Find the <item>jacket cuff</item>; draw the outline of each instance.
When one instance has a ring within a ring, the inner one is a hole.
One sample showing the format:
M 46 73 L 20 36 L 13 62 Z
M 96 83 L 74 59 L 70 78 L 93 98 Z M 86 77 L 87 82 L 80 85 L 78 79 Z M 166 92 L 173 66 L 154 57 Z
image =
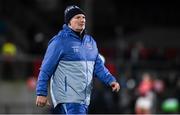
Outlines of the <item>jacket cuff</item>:
M 108 84 L 109 86 L 112 82 L 116 82 L 116 81 L 115 77 L 110 74 L 107 76 L 111 78 L 112 79 L 109 79 Z
M 39 96 L 47 96 L 47 92 L 45 91 L 37 91 L 36 95 Z

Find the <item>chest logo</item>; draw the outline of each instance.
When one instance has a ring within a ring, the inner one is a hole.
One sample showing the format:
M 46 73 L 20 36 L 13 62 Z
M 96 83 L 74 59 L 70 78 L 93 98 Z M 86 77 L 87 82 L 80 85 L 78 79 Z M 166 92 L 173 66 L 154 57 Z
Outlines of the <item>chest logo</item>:
M 93 49 L 92 45 L 89 43 L 87 43 L 86 46 L 89 50 Z
M 74 52 L 74 53 L 78 53 L 79 51 L 79 46 L 72 46 L 72 48 Z

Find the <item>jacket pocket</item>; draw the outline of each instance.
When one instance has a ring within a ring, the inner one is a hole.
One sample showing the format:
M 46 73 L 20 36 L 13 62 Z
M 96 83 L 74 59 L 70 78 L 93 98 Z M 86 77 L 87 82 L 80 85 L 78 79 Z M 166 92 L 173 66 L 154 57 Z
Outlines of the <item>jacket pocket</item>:
M 65 75 L 65 91 L 67 91 L 67 77 Z

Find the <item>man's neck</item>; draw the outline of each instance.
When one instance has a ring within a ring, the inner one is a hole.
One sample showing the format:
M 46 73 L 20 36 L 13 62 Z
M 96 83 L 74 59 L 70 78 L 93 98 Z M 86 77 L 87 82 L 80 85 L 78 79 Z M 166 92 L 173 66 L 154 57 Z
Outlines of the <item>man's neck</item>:
M 81 38 L 83 38 L 84 34 L 84 30 L 79 32 L 79 31 L 74 30 L 70 25 L 68 25 L 71 29 L 74 33 L 75 31 L 75 34 L 79 36 Z
M 84 34 L 83 32 L 78 32 L 73 30 L 75 34 L 81 38 L 83 38 Z

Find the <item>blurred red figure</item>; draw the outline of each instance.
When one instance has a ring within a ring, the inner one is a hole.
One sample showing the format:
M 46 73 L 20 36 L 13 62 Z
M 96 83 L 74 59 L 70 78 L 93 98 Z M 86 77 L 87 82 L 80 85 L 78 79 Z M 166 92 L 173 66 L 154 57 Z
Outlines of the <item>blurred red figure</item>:
M 143 74 L 143 78 L 138 88 L 138 92 L 141 94 L 139 95 L 146 96 L 148 92 L 150 92 L 153 88 L 153 82 L 150 75 L 151 74 L 145 73 Z
M 35 76 L 32 76 L 28 78 L 26 82 L 27 87 L 30 91 L 34 91 L 36 87 L 36 78 L 33 77 Z
M 152 114 L 153 111 L 154 97 L 155 99 L 154 95 L 153 88 L 153 83 L 152 76 L 148 73 L 144 73 L 142 76 L 142 81 L 141 81 L 137 90 L 138 90 L 139 97 L 138 97 L 136 102 L 135 109 L 136 114 Z

